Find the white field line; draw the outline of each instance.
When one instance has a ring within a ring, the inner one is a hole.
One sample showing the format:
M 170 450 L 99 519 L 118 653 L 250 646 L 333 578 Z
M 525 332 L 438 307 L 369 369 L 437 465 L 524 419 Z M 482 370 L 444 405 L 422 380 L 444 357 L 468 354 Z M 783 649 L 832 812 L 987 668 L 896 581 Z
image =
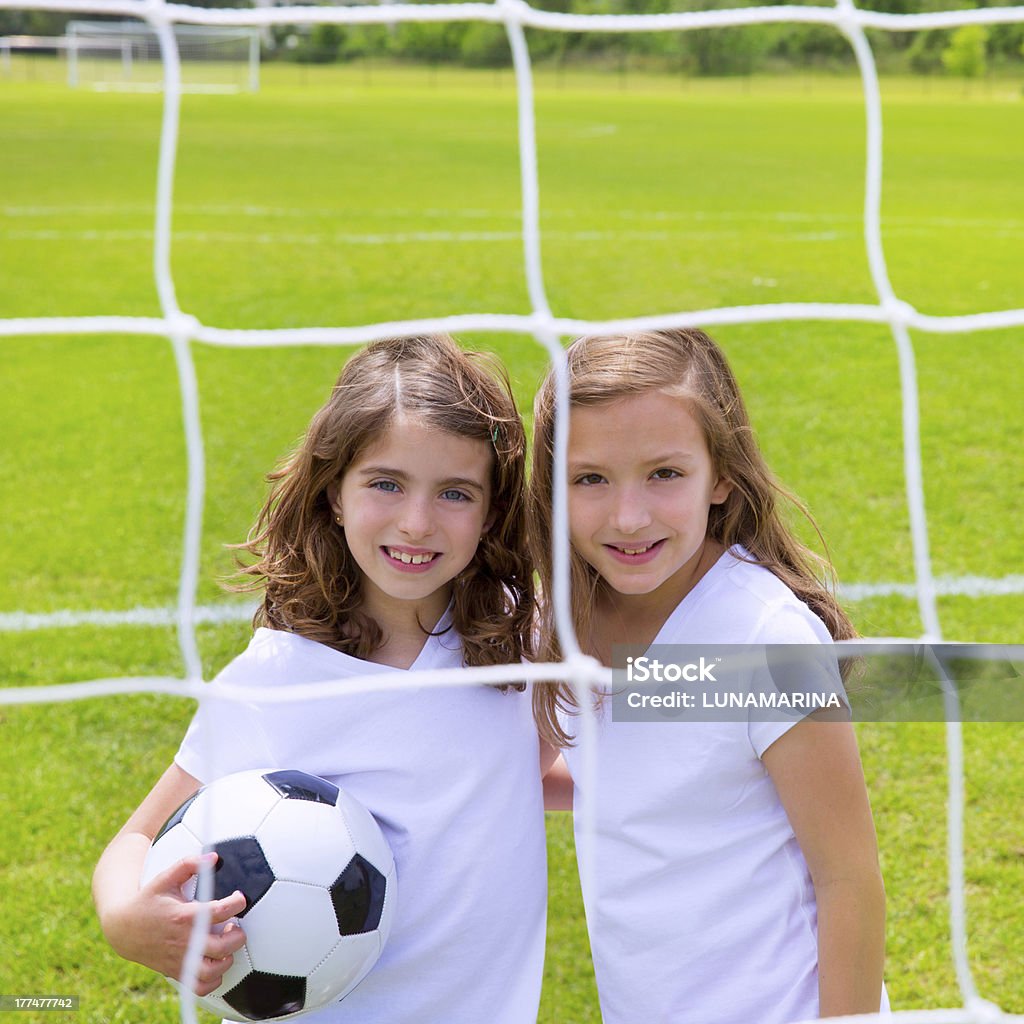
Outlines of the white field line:
M 751 221 L 861 226 L 861 214 L 812 213 L 804 211 L 666 210 L 617 209 L 603 212 L 603 218 L 629 221 L 736 222 L 748 225 Z M 235 218 L 273 218 L 299 221 L 314 218 L 344 219 L 368 216 L 368 209 L 275 207 L 243 204 L 182 204 L 175 205 L 175 214 Z M 110 217 L 139 216 L 149 218 L 152 213 L 152 204 L 100 203 L 96 204 L 0 205 L 0 217 L 33 218 L 84 216 Z M 413 209 L 389 207 L 370 211 L 374 220 L 389 219 L 487 220 L 520 224 L 520 212 L 513 209 L 465 209 L 453 210 L 438 208 Z M 1011 219 L 932 216 L 886 216 L 883 221 L 887 227 L 967 228 L 1016 231 L 1024 229 L 1024 220 Z M 554 208 L 543 212 L 545 222 L 592 217 L 594 211 Z
M 302 246 L 338 245 L 356 246 L 463 243 L 521 243 L 522 236 L 520 231 L 424 231 L 357 233 L 298 233 L 283 231 L 242 232 L 177 230 L 171 233 L 174 241 L 207 244 L 297 245 Z M 694 230 L 681 228 L 674 231 L 602 230 L 564 231 L 549 229 L 544 232 L 544 241 L 567 242 L 628 241 L 712 240 L 735 237 L 736 232 L 727 228 Z M 0 241 L 152 242 L 154 232 L 143 229 L 16 229 L 0 231 Z M 845 231 L 833 230 L 788 232 L 776 240 L 797 243 L 859 240 L 860 233 L 852 228 Z M 919 236 L 935 233 L 931 224 L 886 229 L 888 238 Z M 988 231 L 988 238 L 1015 238 L 1024 235 L 1024 228 L 1004 227 Z
M 520 231 L 472 231 L 464 232 L 442 231 L 420 231 L 385 233 L 332 233 L 173 231 L 174 240 L 211 243 L 321 245 L 330 244 L 353 245 L 380 245 L 422 243 L 463 243 L 502 242 L 521 243 L 522 236 Z M 145 229 L 40 229 L 0 231 L 0 239 L 15 241 L 152 241 L 153 232 Z M 668 231 L 628 231 L 547 231 L 544 238 L 565 241 L 638 240 L 647 241 L 663 241 L 676 236 Z M 726 232 L 701 232 L 702 236 L 717 237 Z
M 96 611 L 63 610 L 45 613 L 17 611 L 0 613 L 0 632 L 24 632 L 54 628 L 138 626 L 153 627 L 174 627 L 177 623 L 177 609 L 171 606 L 162 607 Z M 974 576 L 942 577 L 936 578 L 936 591 L 939 597 L 957 596 L 970 598 L 1011 596 L 1024 594 L 1024 574 L 996 578 Z M 843 601 L 856 602 L 874 598 L 897 597 L 912 600 L 917 596 L 914 583 L 882 582 L 878 583 L 853 583 L 839 586 L 839 596 Z M 195 621 L 196 625 L 237 623 L 251 620 L 257 605 L 251 602 L 226 601 L 195 607 Z
M 105 610 L 89 611 L 63 610 L 48 613 L 14 612 L 0 613 L 0 632 L 24 632 L 45 629 L 85 626 L 96 627 L 134 626 L 155 627 L 174 627 L 177 623 L 177 609 L 172 606 L 146 608 L 140 607 L 122 611 Z M 196 624 L 224 624 L 251 620 L 257 604 L 226 601 L 213 605 L 196 606 L 194 620 Z
M 997 578 L 967 575 L 958 577 L 936 577 L 935 582 L 936 595 L 942 597 L 955 596 L 975 598 L 984 597 L 998 597 L 1024 594 L 1024 575 L 1013 575 Z M 872 598 L 896 596 L 912 599 L 916 597 L 916 586 L 912 583 L 883 582 L 879 583 L 853 583 L 839 586 L 839 597 L 844 600 L 854 602 Z

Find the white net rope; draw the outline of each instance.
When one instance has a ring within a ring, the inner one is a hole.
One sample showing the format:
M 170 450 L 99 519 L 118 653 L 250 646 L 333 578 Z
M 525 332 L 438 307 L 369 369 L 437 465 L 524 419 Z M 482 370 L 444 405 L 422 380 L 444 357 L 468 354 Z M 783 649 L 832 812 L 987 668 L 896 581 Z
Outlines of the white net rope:
M 69 684 L 0 688 L 0 704 L 48 703 L 136 693 L 164 693 L 203 701 L 206 690 L 196 636 L 197 623 L 210 618 L 196 607 L 205 471 L 193 343 L 233 347 L 356 345 L 387 336 L 433 331 L 511 333 L 533 336 L 548 352 L 557 382 L 553 516 L 554 614 L 565 658 L 559 663 L 461 669 L 455 681 L 450 671 L 417 672 L 417 687 L 567 680 L 581 697 L 590 686 L 608 684 L 612 673 L 579 649 L 570 617 L 566 463 L 568 407 L 562 337 L 666 328 L 795 321 L 836 321 L 889 324 L 897 347 L 901 387 L 904 470 L 912 538 L 916 595 L 925 643 L 942 641 L 923 490 L 917 377 L 910 329 L 939 334 L 1024 327 L 1024 308 L 945 317 L 924 314 L 896 295 L 887 270 L 881 232 L 882 112 L 877 68 L 865 30 L 912 31 L 1024 21 L 1024 7 L 981 8 L 908 15 L 862 10 L 850 0 L 836 0 L 835 6 L 783 6 L 647 15 L 573 15 L 536 10 L 522 0 L 459 4 L 249 9 L 206 9 L 154 0 L 0 0 L 0 9 L 59 11 L 139 18 L 150 26 L 160 44 L 164 95 L 155 210 L 154 271 L 162 317 L 107 316 L 0 319 L 0 336 L 115 334 L 167 337 L 174 352 L 181 396 L 188 463 L 186 520 L 175 620 L 185 676 L 93 679 Z M 341 327 L 235 331 L 202 323 L 178 304 L 170 259 L 173 188 L 183 87 L 176 25 L 251 27 L 323 24 L 390 24 L 405 22 L 477 21 L 504 24 L 511 48 L 517 90 L 524 262 L 531 310 L 528 315 L 472 314 Z M 633 32 L 676 31 L 797 21 L 834 27 L 850 41 L 860 71 L 868 125 L 863 232 L 877 304 L 781 303 L 685 311 L 649 317 L 596 321 L 555 317 L 547 300 L 541 257 L 533 72 L 524 33 L 526 27 L 566 32 Z M 964 782 L 962 736 L 955 688 L 947 685 L 948 865 L 952 951 L 962 1003 L 958 1008 L 902 1011 L 891 1015 L 910 1024 L 985 1024 L 996 1021 L 1024 1021 L 979 996 L 967 957 L 963 834 Z M 275 692 L 240 686 L 225 687 L 220 695 L 239 700 L 296 701 L 340 691 L 351 693 L 398 689 L 409 686 L 408 674 L 398 672 L 292 687 Z M 594 780 L 593 718 L 588 700 L 580 699 L 584 777 Z M 195 978 L 208 921 L 199 916 L 185 963 L 185 982 Z M 593 841 L 594 809 L 592 795 L 582 807 L 584 844 Z M 45 617 L 47 626 L 76 625 L 82 617 Z M 182 1020 L 196 1021 L 192 1000 L 182 998 Z M 842 1018 L 852 1023 L 874 1021 L 888 1015 L 872 1014 Z M 210 892 L 210 873 L 204 870 L 199 895 Z

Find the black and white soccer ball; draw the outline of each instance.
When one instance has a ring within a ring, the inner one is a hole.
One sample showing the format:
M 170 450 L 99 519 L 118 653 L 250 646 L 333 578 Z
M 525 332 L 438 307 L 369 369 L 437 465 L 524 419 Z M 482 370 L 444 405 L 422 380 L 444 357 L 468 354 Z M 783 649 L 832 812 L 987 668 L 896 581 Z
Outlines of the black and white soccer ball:
M 396 901 L 396 876 L 392 853 L 376 821 L 363 806 L 327 780 L 295 770 L 259 769 L 228 775 L 199 790 L 170 817 L 152 843 L 144 866 L 142 885 L 183 857 L 213 850 L 220 856 L 213 877 L 214 900 L 239 890 L 246 896 L 246 908 L 239 918 L 247 939 L 217 990 L 197 1002 L 218 1015 L 235 1021 L 284 1019 L 324 1006 L 345 997 L 374 966 L 390 931 Z M 195 876 L 182 889 L 184 897 L 194 900 L 199 880 Z

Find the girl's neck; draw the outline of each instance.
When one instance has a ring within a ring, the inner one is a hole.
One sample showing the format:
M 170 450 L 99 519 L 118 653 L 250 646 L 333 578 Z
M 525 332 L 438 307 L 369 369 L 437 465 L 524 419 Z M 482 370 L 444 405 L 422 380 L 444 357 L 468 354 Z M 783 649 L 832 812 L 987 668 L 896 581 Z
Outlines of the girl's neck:
M 714 565 L 725 551 L 725 547 L 714 539 L 706 538 L 697 553 L 671 577 L 655 590 L 646 594 L 623 594 L 604 587 L 599 593 L 595 608 L 593 652 L 605 665 L 611 665 L 613 644 L 627 644 L 648 647 L 654 641 L 667 619 Z
M 376 621 L 383 633 L 384 641 L 366 660 L 393 668 L 408 669 L 417 659 L 428 639 L 427 634 L 434 631 L 450 602 L 450 588 L 442 588 L 421 601 L 398 601 L 376 593 L 365 593 L 363 611 Z

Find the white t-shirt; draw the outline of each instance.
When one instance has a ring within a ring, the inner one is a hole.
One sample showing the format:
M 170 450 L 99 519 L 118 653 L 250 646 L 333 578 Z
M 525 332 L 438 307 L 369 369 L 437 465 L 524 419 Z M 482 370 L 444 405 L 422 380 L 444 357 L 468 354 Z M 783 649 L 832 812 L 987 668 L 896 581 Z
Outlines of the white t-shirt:
M 530 711 L 530 695 L 481 685 L 417 689 L 414 671 L 462 666 L 460 640 L 452 633 L 429 638 L 411 670 L 409 689 L 282 704 L 245 704 L 208 699 L 198 711 L 174 760 L 203 783 L 231 772 L 265 766 L 293 768 L 319 775 L 344 788 L 376 817 L 394 853 L 400 896 L 390 937 L 375 968 L 343 1002 L 302 1018 L 314 1024 L 534 1024 L 539 1003 L 545 935 L 546 867 L 537 738 Z M 295 634 L 259 628 L 246 651 L 226 667 L 209 687 L 213 695 L 221 683 L 271 688 L 395 670 L 353 658 Z
M 593 890 L 584 895 L 604 1024 L 778 1024 L 815 1018 L 818 1013 L 816 904 L 809 871 L 774 786 L 759 757 L 796 721 L 611 722 L 609 700 L 604 701 L 598 715 L 596 770 L 596 829 L 593 864 L 585 863 L 579 816 L 575 825 L 582 872 L 591 867 Z M 727 551 L 668 617 L 654 644 L 831 643 L 824 624 L 771 572 L 736 558 L 742 549 Z M 579 744 L 564 752 L 580 798 L 582 762 Z M 577 719 L 568 716 L 562 723 L 574 729 Z

